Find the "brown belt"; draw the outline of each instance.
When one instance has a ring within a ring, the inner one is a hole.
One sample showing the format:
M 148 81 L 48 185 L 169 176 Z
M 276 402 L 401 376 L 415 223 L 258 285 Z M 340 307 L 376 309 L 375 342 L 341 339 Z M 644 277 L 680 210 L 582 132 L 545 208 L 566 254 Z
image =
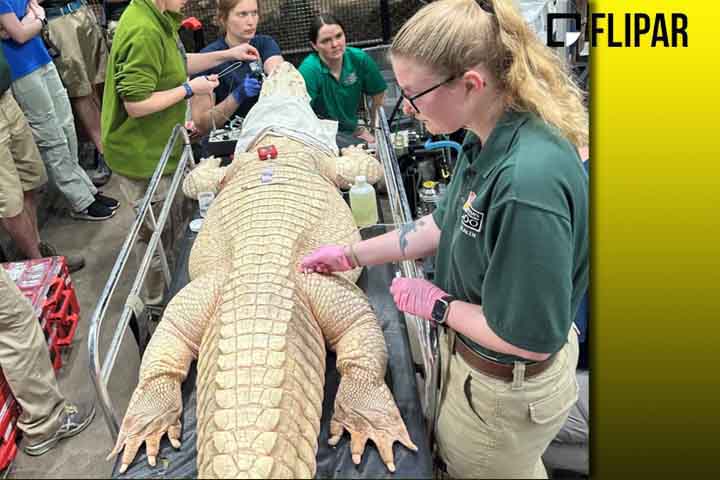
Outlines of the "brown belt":
M 513 381 L 513 364 L 506 364 L 495 362 L 485 358 L 466 345 L 461 338 L 457 337 L 455 343 L 455 352 L 461 356 L 469 366 L 478 371 L 493 377 L 507 381 Z M 543 361 L 526 364 L 524 377 L 529 378 L 537 375 L 543 372 L 551 365 L 555 358 L 554 355 Z

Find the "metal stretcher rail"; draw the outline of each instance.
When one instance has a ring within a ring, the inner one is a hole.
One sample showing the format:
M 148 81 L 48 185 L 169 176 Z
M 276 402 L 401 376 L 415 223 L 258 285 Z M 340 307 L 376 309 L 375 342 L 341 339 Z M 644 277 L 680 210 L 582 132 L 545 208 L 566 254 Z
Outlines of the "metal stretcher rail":
M 119 430 L 119 423 L 115 415 L 113 402 L 108 390 L 109 380 L 116 362 L 122 340 L 125 335 L 132 315 L 139 316 L 140 304 L 139 296 L 154 253 L 158 250 L 167 287 L 171 282 L 171 275 L 161 240 L 161 236 L 177 191 L 186 169 L 194 165 L 190 142 L 187 132 L 181 125 L 177 125 L 174 129 L 152 177 L 136 218 L 112 268 L 109 278 L 98 300 L 90 321 L 88 342 L 90 375 L 112 439 L 116 441 Z M 121 316 L 115 328 L 111 343 L 105 357 L 101 359 L 100 344 L 100 335 L 106 313 L 133 248 L 137 241 L 140 230 L 145 219 L 154 230 L 123 308 Z M 182 138 L 184 147 L 167 195 L 165 199 L 157 221 L 151 207 L 151 203 L 162 177 L 163 173 L 179 138 Z
M 432 436 L 435 421 L 439 373 L 437 328 L 433 323 L 409 314 L 405 314 L 409 335 L 415 335 L 419 345 L 421 360 L 424 372 L 424 387 L 421 396 L 421 401 L 429 435 Z M 384 109 L 380 108 L 378 112 L 378 123 L 379 127 L 376 132 L 377 151 L 384 169 L 390 207 L 393 220 L 395 225 L 403 225 L 413 221 L 408 202 L 389 127 Z M 424 278 L 424 273 L 421 267 L 413 260 L 398 261 L 402 277 L 411 278 Z

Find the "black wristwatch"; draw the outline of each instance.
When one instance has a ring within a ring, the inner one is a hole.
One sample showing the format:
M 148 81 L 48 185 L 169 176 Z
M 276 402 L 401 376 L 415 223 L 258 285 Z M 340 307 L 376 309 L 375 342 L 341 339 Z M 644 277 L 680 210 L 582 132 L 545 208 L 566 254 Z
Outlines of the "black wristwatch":
M 447 322 L 447 318 L 450 304 L 453 301 L 457 299 L 449 294 L 438 299 L 434 304 L 431 316 L 433 321 L 438 325 L 443 325 Z
M 184 99 L 188 99 L 192 97 L 193 97 L 194 93 L 189 83 L 190 82 L 185 81 L 182 85 L 185 90 L 185 94 Z

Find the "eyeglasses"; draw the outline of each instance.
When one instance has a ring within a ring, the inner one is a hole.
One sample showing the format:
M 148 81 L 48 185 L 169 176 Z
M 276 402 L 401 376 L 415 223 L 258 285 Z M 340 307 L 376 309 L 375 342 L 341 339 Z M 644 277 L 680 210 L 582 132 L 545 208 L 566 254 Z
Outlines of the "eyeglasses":
M 420 113 L 419 109 L 415 103 L 415 100 L 458 78 L 458 76 L 451 76 L 451 77 L 413 96 L 409 96 L 400 88 L 400 95 L 397 102 L 392 111 L 388 124 L 391 125 L 398 110 L 403 100 L 406 99 L 414 109 L 416 114 Z
M 414 101 L 423 96 L 452 81 L 457 78 L 457 76 L 453 76 L 413 96 L 409 96 L 400 88 L 400 102 L 403 99 L 407 99 L 410 104 L 419 115 L 420 111 Z

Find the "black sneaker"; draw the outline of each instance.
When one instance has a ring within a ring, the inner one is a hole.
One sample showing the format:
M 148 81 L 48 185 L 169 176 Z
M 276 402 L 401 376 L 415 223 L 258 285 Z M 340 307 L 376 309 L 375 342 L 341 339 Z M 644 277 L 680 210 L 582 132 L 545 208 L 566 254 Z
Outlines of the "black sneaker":
M 65 258 L 69 273 L 73 273 L 82 269 L 85 265 L 85 260 L 83 256 L 79 255 L 60 255 L 57 251 L 54 246 L 42 240 L 38 246 L 41 256 L 43 257 L 64 256 Z
M 118 209 L 120 204 L 119 201 L 113 198 L 103 195 L 101 191 L 98 191 L 95 196 L 94 199 L 107 207 L 111 210 L 114 211 Z
M 88 208 L 80 212 L 71 211 L 70 216 L 76 219 L 92 221 L 99 221 L 106 220 L 114 216 L 116 212 L 96 199 Z
M 48 438 L 26 443 L 22 448 L 25 453 L 32 456 L 38 456 L 47 452 L 57 445 L 61 439 L 72 437 L 83 431 L 92 421 L 95 415 L 95 408 L 93 402 L 85 402 L 76 404 L 66 403 L 61 419 L 61 426 L 52 434 Z

